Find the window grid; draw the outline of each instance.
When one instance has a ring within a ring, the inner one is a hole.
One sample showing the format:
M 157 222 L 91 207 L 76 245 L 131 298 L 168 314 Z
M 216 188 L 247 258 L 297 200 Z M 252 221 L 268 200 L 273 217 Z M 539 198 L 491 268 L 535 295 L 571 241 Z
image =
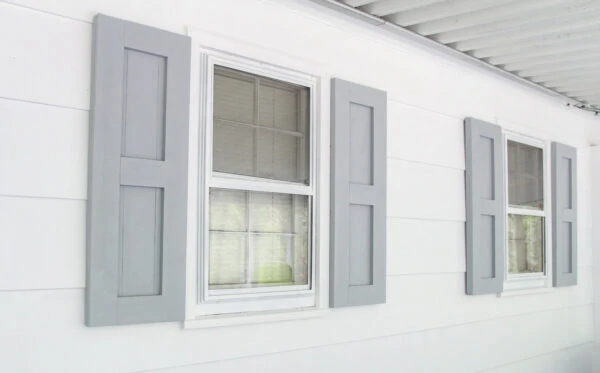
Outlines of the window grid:
M 315 280 L 313 276 L 315 260 L 313 214 L 314 189 L 313 164 L 314 140 L 310 139 L 308 146 L 308 154 L 304 160 L 300 153 L 302 146 L 296 146 L 296 170 L 302 170 L 302 163 L 307 161 L 308 171 L 305 176 L 306 184 L 295 182 L 267 179 L 260 177 L 233 174 L 214 171 L 212 165 L 212 145 L 206 146 L 210 157 L 207 168 L 207 179 L 206 200 L 207 204 L 210 189 L 214 187 L 238 190 L 277 193 L 292 194 L 292 212 L 296 202 L 295 194 L 308 196 L 308 262 L 307 285 L 278 286 L 274 288 L 264 287 L 252 287 L 249 292 L 241 292 L 237 289 L 208 290 L 208 276 L 204 279 L 201 291 L 201 297 L 206 300 L 213 298 L 221 299 L 254 297 L 258 295 L 265 296 L 290 295 L 314 294 L 313 284 Z M 258 141 L 259 131 L 266 131 L 295 137 L 307 141 L 305 134 L 300 131 L 292 131 L 279 128 L 264 126 L 260 124 L 260 96 L 261 78 L 252 75 L 254 80 L 253 123 L 249 123 L 220 118 L 215 115 L 209 116 L 212 120 L 207 123 L 211 129 L 207 137 L 207 142 L 212 142 L 213 126 L 220 122 L 253 128 L 253 174 L 257 175 L 258 159 Z M 306 102 L 300 102 L 304 98 L 298 93 L 296 102 L 298 116 L 297 123 L 306 123 L 305 132 L 312 134 L 313 86 L 301 85 L 309 88 Z M 248 240 L 248 269 L 246 277 L 246 283 L 251 283 L 253 276 L 253 238 L 254 232 L 251 232 L 250 203 L 251 193 L 247 193 L 246 207 L 248 230 L 247 234 Z M 204 253 L 204 261 L 205 273 L 208 273 L 208 267 L 210 251 L 206 241 Z M 293 264 L 295 246 L 293 238 L 287 254 L 289 261 Z M 216 64 L 212 64 L 209 69 L 214 77 Z M 288 235 L 293 237 L 295 233 L 285 234 L 276 233 L 280 236 Z M 302 109 L 302 104 L 309 110 L 310 114 Z M 207 208 L 206 223 L 210 219 Z M 219 66 L 230 67 L 219 63 Z M 208 109 L 212 111 L 211 104 Z M 239 71 L 237 67 L 231 67 L 235 69 Z
M 245 207 L 246 215 L 245 219 L 246 225 L 244 231 L 209 230 L 221 234 L 241 235 L 245 237 L 247 243 L 246 248 L 248 260 L 246 264 L 245 281 L 246 287 L 252 287 L 254 276 L 254 236 L 261 236 L 284 237 L 289 238 L 291 242 L 286 251 L 287 261 L 291 268 L 295 268 L 295 258 L 294 254 L 295 242 L 298 234 L 295 231 L 295 214 L 292 212 L 290 224 L 293 232 L 260 232 L 252 230 L 252 215 L 250 211 L 251 205 L 252 193 L 245 193 Z M 210 294 L 236 294 L 244 285 L 231 289 L 216 289 L 210 290 Z M 277 286 L 278 291 L 282 291 L 294 289 L 309 289 L 310 284 L 303 285 Z M 291 211 L 294 211 L 297 203 L 296 196 L 292 196 L 291 203 Z

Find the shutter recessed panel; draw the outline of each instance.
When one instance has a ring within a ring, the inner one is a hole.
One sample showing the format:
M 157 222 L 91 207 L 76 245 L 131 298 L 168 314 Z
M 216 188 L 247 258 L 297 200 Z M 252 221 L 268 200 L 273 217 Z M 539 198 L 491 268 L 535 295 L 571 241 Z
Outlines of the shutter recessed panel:
M 466 118 L 465 123 L 466 198 L 466 242 L 467 246 L 466 257 L 466 293 L 471 295 L 501 292 L 503 288 L 504 270 L 505 218 L 505 188 L 503 164 L 504 160 L 504 148 L 501 127 L 472 118 Z
M 98 14 L 94 21 L 94 32 L 88 201 L 86 325 L 93 326 L 184 320 L 187 187 L 187 172 L 189 112 L 190 41 L 187 37 Z
M 384 303 L 386 298 L 386 113 L 387 96 L 385 92 L 338 79 L 332 79 L 332 139 L 331 220 L 330 307 L 337 307 Z
M 577 284 L 577 152 L 575 148 L 558 143 L 552 143 L 552 154 L 553 234 L 553 286 L 557 287 L 575 285 Z

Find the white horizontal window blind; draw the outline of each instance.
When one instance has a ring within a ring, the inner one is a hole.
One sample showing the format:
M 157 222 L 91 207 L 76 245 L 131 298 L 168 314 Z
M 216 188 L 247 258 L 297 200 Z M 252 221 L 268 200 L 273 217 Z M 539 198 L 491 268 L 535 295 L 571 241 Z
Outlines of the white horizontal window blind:
M 214 87 L 214 126 L 213 169 L 217 172 L 308 184 L 309 168 L 309 117 L 308 110 L 309 88 L 303 87 L 218 66 L 215 68 Z

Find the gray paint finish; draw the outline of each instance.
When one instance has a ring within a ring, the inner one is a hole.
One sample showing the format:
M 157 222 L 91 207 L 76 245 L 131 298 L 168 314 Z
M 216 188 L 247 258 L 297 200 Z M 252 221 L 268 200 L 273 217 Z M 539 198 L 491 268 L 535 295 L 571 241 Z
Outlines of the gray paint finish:
M 338 307 L 385 303 L 386 297 L 386 143 L 387 96 L 385 92 L 338 79 L 332 79 L 332 127 L 331 232 L 330 269 L 330 307 Z
M 162 291 L 162 276 L 161 265 L 162 261 L 163 205 L 163 188 L 154 188 L 127 186 L 120 186 L 120 218 L 119 272 L 119 283 L 118 296 L 160 295 Z
M 504 270 L 505 263 L 504 256 L 505 234 L 505 204 L 504 181 L 505 175 L 503 167 L 505 149 L 502 140 L 502 132 L 499 126 L 468 117 L 465 121 L 466 201 L 466 293 L 472 295 L 501 292 L 503 288 Z
M 350 227 L 363 227 L 366 229 L 350 229 L 349 275 L 349 286 L 366 285 L 373 285 L 373 249 L 372 251 L 373 211 L 372 206 L 358 205 L 350 205 Z
M 183 320 L 185 299 L 185 266 L 190 67 L 190 41 L 187 37 L 98 14 L 94 21 L 93 65 L 90 125 L 90 153 L 88 186 L 86 324 L 92 326 Z
M 124 114 L 122 150 L 122 155 L 130 157 L 160 160 L 164 160 L 164 151 L 165 129 L 164 125 L 166 70 L 167 63 L 166 58 L 133 50 L 125 49 L 124 99 L 127 104 L 127 108 Z
M 558 287 L 576 285 L 577 281 L 577 152 L 575 148 L 555 142 L 552 145 L 552 177 L 553 229 L 553 286 Z

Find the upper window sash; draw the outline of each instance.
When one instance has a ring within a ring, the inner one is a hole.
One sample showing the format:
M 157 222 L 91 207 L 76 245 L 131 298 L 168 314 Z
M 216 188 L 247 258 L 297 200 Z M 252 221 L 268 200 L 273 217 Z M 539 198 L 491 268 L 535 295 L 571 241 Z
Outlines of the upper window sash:
M 216 186 L 235 189 L 242 189 L 235 185 L 234 178 L 248 184 L 249 190 L 260 191 L 268 191 L 294 194 L 315 195 L 316 155 L 315 149 L 317 145 L 315 124 L 316 118 L 316 96 L 317 80 L 314 76 L 270 65 L 215 51 L 201 50 L 201 71 L 207 82 L 201 86 L 200 96 L 205 98 L 205 107 L 201 108 L 200 114 L 205 122 L 204 151 L 205 156 L 204 169 L 205 186 Z M 308 134 L 309 138 L 308 155 L 308 184 L 268 179 L 257 177 L 218 172 L 213 171 L 214 97 L 214 86 L 215 66 L 220 66 L 281 81 L 309 88 L 308 107 Z M 275 184 L 279 184 L 280 188 L 276 189 Z
M 310 149 L 309 114 L 309 102 L 310 88 L 218 65 L 214 65 L 214 77 L 215 81 L 213 89 L 214 112 L 213 121 L 213 172 L 217 172 L 296 183 L 305 185 L 309 184 Z
M 504 132 L 504 149 L 505 147 L 504 161 L 506 214 L 530 215 L 534 216 L 549 217 L 550 205 L 549 175 L 547 149 L 548 145 L 545 141 L 524 135 L 511 132 Z M 517 142 L 541 149 L 542 151 L 542 172 L 543 194 L 544 204 L 542 209 L 535 209 L 524 207 L 511 207 L 509 204 L 509 183 L 508 160 L 508 142 L 510 141 Z M 546 226 L 549 224 L 546 220 Z

